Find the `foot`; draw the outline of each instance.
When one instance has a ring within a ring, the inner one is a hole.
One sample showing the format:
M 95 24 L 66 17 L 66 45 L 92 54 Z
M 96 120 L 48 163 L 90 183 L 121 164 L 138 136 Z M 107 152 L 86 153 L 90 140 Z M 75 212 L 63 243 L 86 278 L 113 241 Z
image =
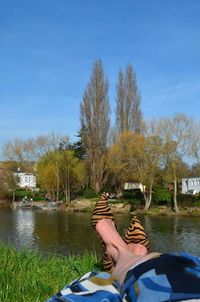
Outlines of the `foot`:
M 117 231 L 115 226 L 111 219 L 103 219 L 99 221 L 96 226 L 96 230 L 105 245 L 106 251 L 109 256 L 115 261 L 113 262 L 117 262 L 118 258 L 118 251 L 120 247 L 126 249 L 127 249 L 127 245 L 121 237 Z

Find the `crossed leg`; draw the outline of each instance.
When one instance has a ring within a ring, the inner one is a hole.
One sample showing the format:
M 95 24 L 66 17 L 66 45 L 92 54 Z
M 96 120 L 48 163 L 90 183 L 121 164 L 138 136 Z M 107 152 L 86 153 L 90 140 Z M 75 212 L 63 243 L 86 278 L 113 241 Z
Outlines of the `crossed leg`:
M 94 210 L 92 216 L 92 225 L 95 229 L 101 240 L 104 252 L 104 256 L 102 260 L 103 265 L 105 271 L 112 272 L 117 261 L 119 257 L 119 251 L 123 251 L 128 250 L 132 253 L 137 254 L 137 253 L 141 254 L 147 253 L 149 246 L 149 240 L 147 235 L 142 225 L 138 219 L 134 216 L 125 234 L 124 240 L 122 239 L 117 230 L 113 215 L 107 200 L 107 196 L 104 194 L 102 194 L 97 202 Z
M 106 251 L 108 256 L 113 260 L 114 265 L 112 269 L 112 274 L 115 279 L 122 283 L 124 279 L 126 274 L 130 267 L 140 262 L 142 262 L 148 257 L 148 253 L 147 249 L 144 245 L 137 243 L 131 243 L 127 244 L 121 237 L 117 231 L 112 221 L 108 219 L 103 219 L 96 224 L 96 230 L 99 235 L 104 242 Z

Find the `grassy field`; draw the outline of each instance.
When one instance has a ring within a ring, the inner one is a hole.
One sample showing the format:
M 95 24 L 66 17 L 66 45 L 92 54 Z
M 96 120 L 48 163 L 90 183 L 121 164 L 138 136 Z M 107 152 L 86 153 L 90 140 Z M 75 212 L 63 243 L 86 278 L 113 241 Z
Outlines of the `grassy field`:
M 89 271 L 95 270 L 99 270 L 99 265 L 95 255 L 87 252 L 83 255 L 79 256 L 60 257 L 56 256 L 46 258 L 34 252 L 28 251 L 26 250 L 18 251 L 8 246 L 0 245 L 0 302 L 44 302 L 51 296 L 55 294 L 58 290 L 63 288 L 68 283 L 79 276 L 84 274 Z

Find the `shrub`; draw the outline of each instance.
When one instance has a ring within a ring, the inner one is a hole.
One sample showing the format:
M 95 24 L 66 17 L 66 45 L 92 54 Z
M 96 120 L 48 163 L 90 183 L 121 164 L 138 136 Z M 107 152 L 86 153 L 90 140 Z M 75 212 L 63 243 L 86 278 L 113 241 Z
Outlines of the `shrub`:
M 171 203 L 171 194 L 166 188 L 162 188 L 156 187 L 154 188 L 153 189 L 153 193 L 152 197 L 153 201 L 156 205 L 170 205 Z
M 33 191 L 21 189 L 18 189 L 16 192 L 16 198 L 17 200 L 21 200 L 26 196 L 28 200 L 31 198 L 35 201 L 46 200 L 44 192 Z
M 26 196 L 28 197 L 26 198 L 32 197 L 33 193 L 33 192 L 27 190 L 27 191 L 23 189 L 24 190 L 21 189 L 19 190 L 17 190 L 16 193 L 16 198 L 21 198 L 21 199 L 25 197 Z
M 193 205 L 197 207 L 200 207 L 200 200 L 196 201 L 195 201 Z
M 183 206 L 192 206 L 194 203 L 194 197 L 193 195 L 185 194 L 181 194 L 181 193 L 177 195 L 177 199 L 178 203 L 179 204 Z
M 98 195 L 94 190 L 90 189 L 86 189 L 83 193 L 84 198 L 91 199 L 97 197 Z
M 194 201 L 200 201 L 200 193 L 197 193 L 194 195 L 193 196 Z
M 128 200 L 143 200 L 143 195 L 140 189 L 136 189 L 132 190 L 124 190 L 122 194 L 122 198 Z
M 126 202 L 131 205 L 131 209 L 130 210 L 132 211 L 142 205 L 143 207 L 144 203 L 144 199 L 143 194 L 140 189 L 134 189 L 132 190 L 127 190 L 123 191 L 121 199 L 124 199 L 124 202 Z

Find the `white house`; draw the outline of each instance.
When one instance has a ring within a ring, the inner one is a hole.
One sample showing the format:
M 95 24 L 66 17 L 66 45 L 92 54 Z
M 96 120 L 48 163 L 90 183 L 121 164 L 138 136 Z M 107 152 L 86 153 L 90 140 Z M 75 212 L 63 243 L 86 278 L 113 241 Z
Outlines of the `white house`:
M 200 192 L 200 177 L 190 177 L 188 178 L 183 178 L 182 181 L 182 193 L 185 194 L 189 194 L 193 195 Z
M 124 185 L 124 190 L 140 189 L 142 191 L 140 192 L 145 192 L 145 187 L 142 183 L 136 182 L 125 182 Z
M 32 189 L 36 188 L 36 178 L 33 174 L 29 173 L 20 172 L 17 172 L 13 174 L 17 177 L 18 182 L 18 186 L 21 188 L 28 188 Z

